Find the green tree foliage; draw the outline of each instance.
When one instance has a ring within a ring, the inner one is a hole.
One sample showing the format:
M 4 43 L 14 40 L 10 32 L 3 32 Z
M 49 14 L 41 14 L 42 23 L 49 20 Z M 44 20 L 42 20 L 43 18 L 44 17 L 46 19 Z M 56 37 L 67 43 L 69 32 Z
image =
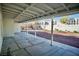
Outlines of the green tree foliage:
M 60 20 L 61 23 L 66 24 L 67 24 L 68 18 L 68 16 L 63 16 Z

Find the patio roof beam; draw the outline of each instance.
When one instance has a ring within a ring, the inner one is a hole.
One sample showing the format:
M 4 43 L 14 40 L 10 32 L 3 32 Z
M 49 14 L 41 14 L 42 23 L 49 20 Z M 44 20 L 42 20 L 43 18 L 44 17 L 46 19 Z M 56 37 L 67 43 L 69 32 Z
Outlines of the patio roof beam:
M 68 12 L 69 10 L 69 9 L 63 2 L 62 5 Z
M 34 11 L 28 10 L 27 8 L 26 12 L 28 12 L 32 13 L 36 15 L 40 15 L 40 14 Z
M 25 8 L 24 10 L 18 15 L 15 18 L 19 17 L 22 14 L 25 13 L 26 10 L 33 6 L 33 4 L 28 5 L 28 7 Z M 27 4 L 26 4 L 27 5 Z
M 46 7 L 57 14 L 57 11 L 53 8 L 46 4 L 44 4 Z
M 14 9 L 7 7 L 3 6 L 2 9 L 5 9 L 13 12 L 17 12 L 20 13 L 21 11 Z
M 32 7 L 40 12 L 45 13 L 43 14 L 47 13 L 43 10 L 34 6 Z
M 3 10 L 1 11 L 13 14 L 17 14 L 15 15 L 19 14 L 14 12 Z

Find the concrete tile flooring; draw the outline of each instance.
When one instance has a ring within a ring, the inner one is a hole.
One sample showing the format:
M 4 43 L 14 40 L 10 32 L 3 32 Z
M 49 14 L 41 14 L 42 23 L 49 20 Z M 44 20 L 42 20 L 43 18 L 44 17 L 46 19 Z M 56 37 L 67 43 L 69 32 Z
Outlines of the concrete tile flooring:
M 7 49 L 9 46 L 11 54 L 13 56 L 78 56 L 79 54 L 79 49 L 71 46 L 56 42 L 53 42 L 53 46 L 50 45 L 50 40 L 44 39 L 46 38 L 36 37 L 35 39 L 35 36 L 31 34 L 28 34 L 27 36 L 26 32 L 21 32 L 14 35 L 16 36 L 13 37 L 8 37 L 4 38 L 3 44 L 2 47 L 2 53 L 1 51 L 2 55 L 6 56 L 4 55 L 7 55 Z

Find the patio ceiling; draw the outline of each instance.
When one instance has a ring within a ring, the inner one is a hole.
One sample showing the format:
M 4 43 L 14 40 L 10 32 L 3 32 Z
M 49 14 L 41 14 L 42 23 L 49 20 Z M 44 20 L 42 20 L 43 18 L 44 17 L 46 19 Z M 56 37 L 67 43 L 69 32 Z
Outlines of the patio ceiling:
M 42 17 L 52 15 L 56 16 L 57 15 L 62 15 L 67 14 L 78 13 L 79 11 L 79 4 L 75 4 L 71 3 L 70 4 L 68 3 L 64 4 L 66 3 L 3 3 L 2 6 L 2 12 L 4 16 L 13 17 L 11 18 L 17 19 L 14 21 L 20 22 L 27 21 Z

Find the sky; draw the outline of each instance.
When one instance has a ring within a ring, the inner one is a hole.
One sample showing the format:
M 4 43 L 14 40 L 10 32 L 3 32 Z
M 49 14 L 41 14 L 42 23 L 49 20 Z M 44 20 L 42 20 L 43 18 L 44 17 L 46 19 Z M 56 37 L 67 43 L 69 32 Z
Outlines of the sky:
M 79 13 L 78 14 L 74 14 L 67 16 L 70 18 L 79 18 Z M 63 17 L 62 16 L 60 17 L 55 17 L 54 20 L 59 20 Z
M 69 15 L 69 17 L 75 18 L 79 18 L 79 14 L 72 14 L 74 15 Z
M 68 15 L 69 18 L 79 18 L 79 13 L 76 14 Z M 57 16 L 59 17 L 55 17 L 52 19 L 59 21 L 61 21 L 59 20 L 63 17 L 61 16 Z M 45 21 L 49 21 L 47 22 L 51 23 L 50 19 L 51 20 L 51 18 L 49 19 L 39 20 L 38 21 L 38 22 Z

